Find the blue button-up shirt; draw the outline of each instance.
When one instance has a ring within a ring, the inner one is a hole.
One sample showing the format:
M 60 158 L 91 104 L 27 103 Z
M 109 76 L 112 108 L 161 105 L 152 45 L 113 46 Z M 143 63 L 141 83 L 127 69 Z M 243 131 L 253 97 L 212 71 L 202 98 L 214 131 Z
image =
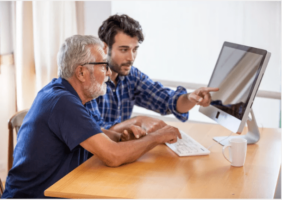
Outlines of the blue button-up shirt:
M 97 123 L 103 128 L 108 129 L 112 126 L 125 120 L 129 119 L 132 113 L 133 107 L 135 105 L 154 111 L 161 114 L 161 115 L 174 114 L 176 118 L 184 122 L 188 119 L 189 113 L 181 113 L 177 112 L 176 108 L 176 104 L 178 99 L 180 95 L 187 94 L 186 89 L 180 86 L 178 86 L 176 91 L 166 88 L 159 82 L 154 82 L 146 75 L 136 68 L 132 66 L 129 75 L 125 76 L 117 76 L 117 86 L 110 79 L 107 83 L 107 91 L 105 95 L 86 103 L 85 105 L 89 110 L 92 116 Z

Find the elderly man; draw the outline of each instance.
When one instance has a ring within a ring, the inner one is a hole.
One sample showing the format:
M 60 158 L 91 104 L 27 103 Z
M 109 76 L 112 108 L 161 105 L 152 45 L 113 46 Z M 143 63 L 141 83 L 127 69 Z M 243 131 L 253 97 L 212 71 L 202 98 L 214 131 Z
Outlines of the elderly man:
M 86 102 L 101 95 L 105 94 L 106 90 L 105 82 L 111 74 L 103 49 L 103 44 L 99 39 L 92 36 L 82 36 L 76 35 L 65 40 L 59 51 L 58 56 L 59 78 L 54 79 L 39 92 L 24 120 L 21 128 L 18 134 L 18 141 L 14 151 L 14 160 L 12 169 L 9 172 L 4 193 L 2 198 L 44 198 L 44 190 L 64 176 L 83 162 L 88 157 L 87 153 L 90 152 L 102 160 L 108 166 L 115 167 L 127 163 L 133 162 L 146 152 L 159 144 L 166 142 L 175 142 L 180 135 L 178 129 L 170 126 L 164 126 L 163 128 L 137 140 L 122 141 L 130 138 L 122 134 L 107 130 L 101 130 L 98 124 L 91 118 L 90 114 L 84 106 Z
M 211 99 L 210 92 L 218 91 L 218 88 L 207 88 L 209 87 L 200 88 L 191 93 L 187 93 L 186 89 L 180 86 L 175 91 L 164 87 L 161 83 L 152 81 L 147 75 L 143 73 L 137 68 L 132 66 L 137 56 L 139 43 L 143 42 L 144 38 L 141 26 L 139 22 L 126 15 L 113 15 L 106 19 L 100 27 L 98 32 L 99 38 L 105 43 L 105 51 L 108 47 L 109 62 L 112 73 L 107 84 L 107 93 L 105 95 L 86 103 L 86 107 L 90 110 L 92 117 L 103 127 L 107 129 L 119 131 L 124 130 L 128 130 L 131 124 L 135 124 L 135 118 L 130 118 L 134 105 L 136 105 L 154 111 L 163 115 L 172 114 L 178 119 L 184 122 L 188 119 L 188 111 L 193 108 L 196 104 L 202 106 L 209 106 Z M 162 121 L 155 119 L 148 119 L 145 117 L 139 117 L 143 123 L 142 127 L 149 133 L 166 125 Z M 134 134 L 138 137 L 139 133 L 134 130 Z M 161 66 L 152 66 L 157 68 L 161 69 Z M 119 124 L 124 121 L 127 123 Z

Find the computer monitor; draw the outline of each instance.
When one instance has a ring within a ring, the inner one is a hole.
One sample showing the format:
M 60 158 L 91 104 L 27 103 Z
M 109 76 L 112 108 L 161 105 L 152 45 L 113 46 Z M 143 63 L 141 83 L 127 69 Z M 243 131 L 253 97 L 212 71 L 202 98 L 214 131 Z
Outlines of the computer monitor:
M 256 143 L 259 140 L 260 136 L 258 128 L 252 108 L 253 103 L 261 81 L 267 66 L 271 54 L 265 50 L 228 42 L 224 42 L 209 83 L 207 87 L 218 87 L 220 91 L 211 93 L 211 104 L 207 107 L 200 107 L 199 111 L 234 133 L 241 133 L 247 121 L 248 131 L 246 135 L 232 136 L 225 140 L 226 137 L 216 137 L 213 139 L 223 145 L 228 144 L 229 139 L 233 137 L 241 137 L 247 139 L 248 144 Z M 249 117 L 249 113 L 251 113 L 251 118 Z

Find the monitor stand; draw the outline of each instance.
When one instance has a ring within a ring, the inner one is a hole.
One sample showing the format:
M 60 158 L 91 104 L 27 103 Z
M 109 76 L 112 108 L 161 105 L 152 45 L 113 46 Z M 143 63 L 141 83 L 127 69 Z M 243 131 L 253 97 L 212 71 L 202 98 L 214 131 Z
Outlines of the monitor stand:
M 227 137 L 229 136 L 218 137 L 214 137 L 213 139 L 222 145 L 228 145 L 231 138 L 244 138 L 247 140 L 247 144 L 253 144 L 259 141 L 260 137 L 259 129 L 258 128 L 254 114 L 252 108 L 250 112 L 251 114 L 251 120 L 250 117 L 247 121 L 247 123 L 248 131 L 246 135 L 233 136 Z

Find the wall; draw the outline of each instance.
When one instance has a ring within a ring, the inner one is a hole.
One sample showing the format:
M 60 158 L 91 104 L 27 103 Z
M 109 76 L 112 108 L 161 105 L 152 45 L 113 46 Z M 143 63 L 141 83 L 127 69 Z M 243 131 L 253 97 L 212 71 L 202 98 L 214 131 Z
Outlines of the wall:
M 134 65 L 147 74 L 152 78 L 195 83 L 208 84 L 222 45 L 224 41 L 232 42 L 246 45 L 268 50 L 272 55 L 259 89 L 264 90 L 281 92 L 281 2 L 255 1 L 112 1 L 112 13 L 127 14 L 140 22 L 145 34 L 145 40 L 139 49 L 138 55 Z M 268 127 L 279 127 L 280 109 L 280 101 L 261 98 L 256 98 L 253 108 L 259 126 Z M 197 111 L 199 107 L 195 106 L 190 113 L 190 120 L 208 122 L 214 122 Z M 136 107 L 133 111 L 140 112 L 152 113 Z
M 85 34 L 97 35 L 98 27 L 101 25 L 102 21 L 112 14 L 127 14 L 140 22 L 142 26 L 145 36 L 145 40 L 139 49 L 138 55 L 134 65 L 154 79 L 162 79 L 195 83 L 208 84 L 212 72 L 222 45 L 224 41 L 227 41 L 269 50 L 272 54 L 269 64 L 259 89 L 262 90 L 281 92 L 281 23 L 281 2 L 253 1 L 138 1 L 113 1 L 111 2 L 85 2 Z M 279 127 L 280 113 L 281 108 L 279 100 L 260 98 L 256 98 L 253 107 L 257 122 L 260 127 Z M 195 106 L 190 112 L 190 121 L 198 121 L 211 123 L 215 122 L 198 112 L 199 106 Z M 157 117 L 156 113 L 135 106 L 134 112 L 149 114 Z
M 91 35 L 98 36 L 98 29 L 99 27 L 105 19 L 107 19 L 111 14 L 111 2 L 109 1 L 102 1 L 104 2 L 98 1 L 85 1 L 84 4 L 84 28 L 84 34 L 87 35 Z

